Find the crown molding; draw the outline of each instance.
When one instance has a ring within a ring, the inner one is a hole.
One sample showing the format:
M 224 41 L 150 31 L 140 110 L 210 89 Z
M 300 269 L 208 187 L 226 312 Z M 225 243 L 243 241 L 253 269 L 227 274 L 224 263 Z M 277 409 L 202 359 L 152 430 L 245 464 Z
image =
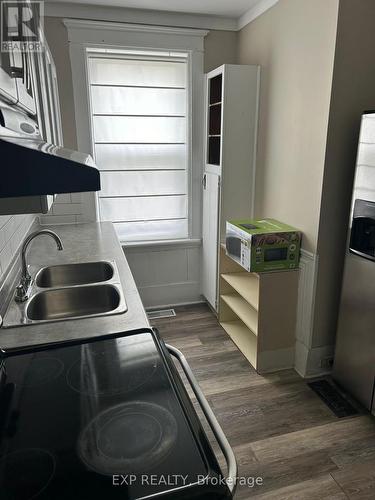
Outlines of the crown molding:
M 139 9 L 133 9 L 122 7 L 111 7 L 96 5 L 92 5 L 74 4 L 66 2 L 45 2 L 45 16 L 51 17 L 70 18 L 87 20 L 135 24 L 155 25 L 186 28 L 232 31 L 237 31 L 237 19 L 218 16 L 193 14 Z
M 239 18 L 237 22 L 237 30 L 241 30 L 241 29 L 261 15 L 275 5 L 279 0 L 259 0 L 258 2 Z
M 88 29 L 98 31 L 110 31 L 133 32 L 144 32 L 150 34 L 163 34 L 187 36 L 205 37 L 210 31 L 199 29 L 159 26 L 112 22 L 93 21 L 89 20 L 71 19 L 63 18 L 63 24 L 69 29 Z

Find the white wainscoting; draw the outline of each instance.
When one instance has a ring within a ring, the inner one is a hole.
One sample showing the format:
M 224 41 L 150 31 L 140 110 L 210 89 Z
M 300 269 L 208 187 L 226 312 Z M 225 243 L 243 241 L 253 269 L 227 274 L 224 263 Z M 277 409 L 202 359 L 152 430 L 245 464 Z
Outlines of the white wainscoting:
M 124 250 L 144 305 L 147 308 L 160 307 L 198 302 L 203 301 L 200 292 L 200 279 L 201 240 L 192 240 L 191 241 L 168 244 L 137 246 L 125 246 Z
M 326 346 L 312 347 L 313 343 L 313 325 L 315 305 L 316 283 L 318 268 L 318 255 L 302 250 L 301 249 L 300 270 L 300 275 L 298 295 L 296 335 L 295 360 L 295 368 L 300 375 L 305 378 L 313 377 L 325 374 L 329 372 L 329 368 L 322 366 L 322 361 L 333 356 L 333 346 Z

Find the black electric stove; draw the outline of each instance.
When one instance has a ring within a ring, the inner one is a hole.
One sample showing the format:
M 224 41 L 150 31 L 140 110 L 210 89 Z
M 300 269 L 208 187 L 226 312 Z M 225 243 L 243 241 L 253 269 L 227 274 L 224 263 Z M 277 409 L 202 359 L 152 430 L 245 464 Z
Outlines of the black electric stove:
M 138 333 L 60 345 L 3 352 L 1 361 L 0 384 L 0 500 L 111 499 L 138 499 L 151 497 L 174 499 L 231 499 L 228 487 L 221 480 L 221 471 L 197 416 L 163 343 L 154 331 L 146 330 Z M 206 476 L 210 479 L 203 482 L 199 480 Z

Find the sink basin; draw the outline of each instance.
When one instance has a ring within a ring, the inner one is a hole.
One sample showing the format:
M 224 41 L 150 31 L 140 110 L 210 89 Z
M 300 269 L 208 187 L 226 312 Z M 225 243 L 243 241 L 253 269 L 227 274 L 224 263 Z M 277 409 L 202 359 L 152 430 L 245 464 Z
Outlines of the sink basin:
M 27 306 L 26 315 L 29 320 L 36 321 L 54 321 L 64 319 L 95 316 L 107 314 L 111 314 L 123 312 L 124 308 L 119 290 L 115 285 L 109 284 L 103 284 L 101 285 L 92 285 L 77 287 L 56 289 L 43 291 L 36 294 L 31 298 Z
M 113 266 L 109 262 L 103 261 L 96 262 L 92 262 L 56 265 L 41 269 L 36 278 L 36 283 L 39 288 L 47 288 L 78 285 L 102 282 L 112 279 L 114 272 Z

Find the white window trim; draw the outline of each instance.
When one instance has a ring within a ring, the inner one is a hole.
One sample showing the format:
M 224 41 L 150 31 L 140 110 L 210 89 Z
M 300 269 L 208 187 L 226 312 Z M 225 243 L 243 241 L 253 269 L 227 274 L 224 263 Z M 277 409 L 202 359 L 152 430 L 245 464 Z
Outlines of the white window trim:
M 101 47 L 113 48 L 181 51 L 189 53 L 189 84 L 190 118 L 188 124 L 190 143 L 188 154 L 188 178 L 189 187 L 188 192 L 189 214 L 189 240 L 196 240 L 201 238 L 201 224 L 202 202 L 201 183 L 203 171 L 203 156 L 204 142 L 203 137 L 204 115 L 204 75 L 203 70 L 204 38 L 209 32 L 205 30 L 178 28 L 92 21 L 64 19 L 63 23 L 67 27 L 71 62 L 78 150 L 92 155 L 93 148 L 91 132 L 87 59 L 87 49 Z M 97 194 L 87 193 L 83 195 L 83 210 L 82 219 L 87 222 L 97 220 Z M 149 241 L 136 243 L 141 246 L 150 245 Z M 164 243 L 169 244 L 167 239 Z

